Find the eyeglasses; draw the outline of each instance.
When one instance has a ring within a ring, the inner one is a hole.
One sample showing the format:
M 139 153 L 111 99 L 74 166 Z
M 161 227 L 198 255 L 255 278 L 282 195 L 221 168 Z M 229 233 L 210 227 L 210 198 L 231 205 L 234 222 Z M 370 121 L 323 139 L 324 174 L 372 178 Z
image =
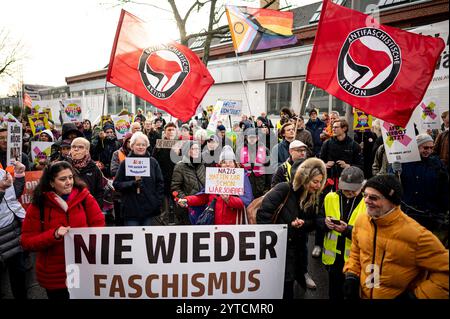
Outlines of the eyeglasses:
M 81 145 L 71 145 L 71 149 L 85 149 L 85 146 Z
M 362 193 L 363 196 L 366 200 L 366 198 L 370 200 L 371 201 L 375 202 L 384 198 L 383 196 L 379 196 L 371 194 L 366 193 Z

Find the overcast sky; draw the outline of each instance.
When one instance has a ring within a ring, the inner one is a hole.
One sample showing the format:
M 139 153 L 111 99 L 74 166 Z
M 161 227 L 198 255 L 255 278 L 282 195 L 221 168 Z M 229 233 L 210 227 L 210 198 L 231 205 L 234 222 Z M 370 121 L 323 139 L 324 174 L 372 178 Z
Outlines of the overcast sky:
M 113 7 L 114 0 L 1 0 L 0 25 L 0 30 L 5 29 L 9 30 L 12 39 L 21 41 L 24 45 L 26 57 L 22 62 L 23 74 L 24 83 L 60 86 L 65 84 L 65 77 L 84 73 L 101 69 L 108 64 L 121 7 Z M 170 13 L 147 6 L 126 5 L 125 9 L 146 21 L 154 25 L 158 36 L 164 38 L 177 38 L 178 34 L 175 23 Z M 0 96 L 7 94 L 10 87 L 18 82 L 19 75 L 16 80 L 9 78 L 0 78 Z M 297 6 L 317 2 L 321 0 L 281 0 L 281 6 L 285 6 L 287 2 L 292 5 Z M 259 1 L 251 1 L 229 0 L 228 4 L 255 6 L 259 6 Z M 191 31 L 195 31 L 203 25 L 191 25 Z M 193 1 L 178 1 L 186 6 Z M 194 19 L 200 22 L 206 23 L 205 19 Z M 161 3 L 164 1 L 155 1 L 152 3 Z M 141 0 L 137 2 L 146 2 Z

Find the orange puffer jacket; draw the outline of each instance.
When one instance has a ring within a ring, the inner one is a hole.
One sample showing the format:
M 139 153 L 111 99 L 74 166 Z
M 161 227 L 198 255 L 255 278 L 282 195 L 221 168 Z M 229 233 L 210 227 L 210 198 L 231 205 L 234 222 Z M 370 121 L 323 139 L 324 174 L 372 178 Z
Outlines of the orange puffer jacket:
M 394 298 L 406 291 L 412 291 L 417 298 L 448 299 L 449 295 L 449 252 L 433 234 L 404 213 L 397 207 L 391 212 L 377 219 L 372 218 L 366 213 L 359 216 L 353 229 L 352 236 L 352 245 L 350 257 L 344 267 L 344 273 L 350 272 L 360 277 L 361 298 L 384 299 Z

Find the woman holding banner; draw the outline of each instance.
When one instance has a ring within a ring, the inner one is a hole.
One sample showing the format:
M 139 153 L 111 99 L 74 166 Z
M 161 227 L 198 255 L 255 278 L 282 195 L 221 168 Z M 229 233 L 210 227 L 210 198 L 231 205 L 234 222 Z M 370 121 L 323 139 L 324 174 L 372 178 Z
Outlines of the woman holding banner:
M 38 252 L 36 263 L 36 273 L 39 284 L 47 290 L 48 299 L 70 299 L 66 284 L 66 269 L 63 237 L 69 232 L 70 228 L 87 227 L 101 227 L 105 225 L 104 217 L 97 202 L 89 192 L 85 183 L 80 180 L 71 164 L 64 161 L 58 161 L 49 165 L 44 169 L 42 177 L 33 194 L 32 204 L 28 207 L 22 229 L 21 242 L 24 249 Z
M 125 226 L 149 226 L 161 224 L 160 216 L 161 212 L 161 207 L 164 196 L 164 182 L 162 173 L 158 162 L 146 151 L 149 145 L 149 141 L 147 136 L 141 132 L 136 132 L 131 137 L 130 142 L 131 152 L 127 157 L 120 165 L 113 183 L 113 187 L 122 194 L 122 214 Z M 149 158 L 149 166 L 150 176 L 127 176 L 127 163 L 134 158 Z
M 294 295 L 294 280 L 304 288 L 306 288 L 305 274 L 307 273 L 305 258 L 307 258 L 307 248 L 306 243 L 308 232 L 312 231 L 315 227 L 317 215 L 319 195 L 323 189 L 326 181 L 326 169 L 325 164 L 322 160 L 315 158 L 309 158 L 304 161 L 293 174 L 290 182 L 279 183 L 266 194 L 256 216 L 258 224 L 288 224 L 288 236 L 286 258 L 285 280 L 284 287 L 283 299 L 293 299 Z
M 252 190 L 249 179 L 245 176 L 244 179 L 244 195 L 240 196 L 234 195 L 227 195 L 207 194 L 203 193 L 186 197 L 178 200 L 178 204 L 182 207 L 211 205 L 211 204 L 215 198 L 215 202 L 214 225 L 223 225 L 244 224 L 245 216 L 244 208 L 253 200 Z M 219 166 L 225 168 L 235 168 L 239 167 L 236 161 L 235 155 L 232 149 L 228 144 L 223 149 L 219 159 L 220 163 Z

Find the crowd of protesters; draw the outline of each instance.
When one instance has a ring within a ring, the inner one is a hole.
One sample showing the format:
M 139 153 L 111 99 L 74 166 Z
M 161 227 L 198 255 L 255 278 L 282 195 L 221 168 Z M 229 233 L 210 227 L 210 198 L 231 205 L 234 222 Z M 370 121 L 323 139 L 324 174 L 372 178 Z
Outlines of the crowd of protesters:
M 448 170 L 449 116 L 447 111 L 442 114 L 443 126 L 439 133 L 425 132 L 416 136 L 421 161 L 403 164 L 387 162 L 379 122 L 375 121 L 371 132 L 350 136 L 349 123 L 335 111 L 320 118 L 317 109 L 308 110 L 307 119 L 284 107 L 277 124 L 264 113 L 257 117 L 242 115 L 241 121 L 231 124 L 230 131 L 219 121 L 214 132 L 207 131 L 209 117 L 206 112 L 187 123 L 166 121 L 160 113 L 146 117 L 140 109 L 127 133 L 121 140 L 117 139 L 113 122 L 104 122 L 94 128 L 88 118 L 81 123 L 64 123 L 60 132 L 53 126 L 33 136 L 27 122 L 23 122 L 23 154 L 13 167 L 6 164 L 7 131 L 5 126 L 0 127 L 0 254 L 3 235 L 22 229 L 21 243 L 14 252 L 0 260 L 0 266 L 8 268 L 14 298 L 26 298 L 24 279 L 24 266 L 28 251 L 38 251 L 36 266 L 37 279 L 50 298 L 69 298 L 65 282 L 63 237 L 71 227 L 181 225 L 193 225 L 192 208 L 215 204 L 215 224 L 243 224 L 245 209 L 254 199 L 264 197 L 257 215 L 257 223 L 288 223 L 288 241 L 286 259 L 284 299 L 294 298 L 293 287 L 295 280 L 304 288 L 314 289 L 317 285 L 308 273 L 308 255 L 321 259 L 329 274 L 329 297 L 333 299 L 354 298 L 448 298 L 448 251 L 449 181 Z M 219 195 L 205 194 L 206 167 L 244 168 L 244 195 Z M 26 213 L 18 201 L 24 187 L 24 173 L 31 170 L 42 170 L 43 174 L 34 192 L 32 202 Z M 125 157 L 144 157 L 150 160 L 150 177 L 130 177 L 125 174 Z M 367 275 L 365 266 L 373 260 L 379 260 L 382 289 L 375 292 L 366 286 Z M 31 141 L 54 142 L 50 157 L 31 162 Z M 314 249 L 309 253 L 307 246 L 308 235 L 315 231 Z M 159 140 L 173 143 L 171 147 L 160 147 Z M 398 271 L 406 272 L 399 282 Z M 378 252 L 371 247 L 381 247 Z

